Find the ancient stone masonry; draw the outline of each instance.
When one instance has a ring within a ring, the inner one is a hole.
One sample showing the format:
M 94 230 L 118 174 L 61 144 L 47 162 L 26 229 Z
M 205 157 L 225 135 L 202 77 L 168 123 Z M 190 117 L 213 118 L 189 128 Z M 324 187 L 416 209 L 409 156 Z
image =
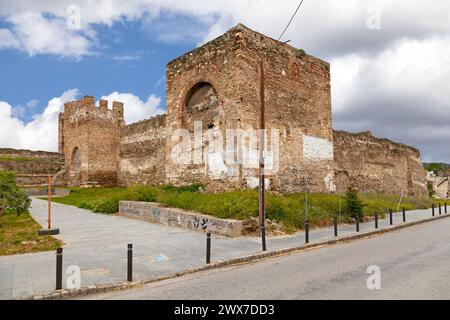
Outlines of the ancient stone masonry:
M 177 141 L 172 139 L 174 130 L 185 129 L 194 135 L 195 121 L 202 121 L 200 125 L 202 130 L 218 130 L 224 138 L 228 129 L 241 130 L 258 129 L 258 67 L 260 59 L 264 59 L 266 96 L 266 122 L 269 157 L 278 158 L 276 174 L 269 176 L 269 189 L 289 192 L 302 190 L 307 176 L 311 190 L 318 191 L 333 191 L 333 167 L 331 109 L 329 64 L 292 47 L 278 42 L 243 26 L 239 25 L 220 37 L 170 62 L 167 67 L 167 150 L 172 150 Z M 213 139 L 203 140 L 201 146 L 192 145 L 193 156 L 197 147 L 201 148 L 200 159 L 206 155 L 212 158 L 192 164 L 181 165 L 172 161 L 172 154 L 166 154 L 166 171 L 169 181 L 176 184 L 183 184 L 195 181 L 204 183 L 214 190 L 254 186 L 257 181 L 257 158 L 254 166 L 244 166 L 242 162 L 244 157 L 242 149 L 231 155 L 231 161 L 227 161 L 226 167 L 215 165 L 215 159 L 227 159 L 229 149 L 216 155 L 207 150 Z M 271 147 L 275 142 L 279 142 L 279 154 L 270 154 Z M 278 141 L 273 141 L 273 130 L 279 131 Z
M 41 151 L 20 150 L 0 148 L 0 170 L 13 171 L 16 173 L 16 180 L 18 185 L 23 186 L 38 186 L 47 184 L 48 179 L 48 175 L 56 175 L 64 166 L 64 158 L 61 154 L 57 153 Z
M 447 172 L 427 172 L 427 181 L 432 187 L 434 191 L 436 196 L 443 199 L 450 199 L 450 174 Z
M 167 114 L 125 126 L 123 118 L 123 104 L 114 101 L 111 111 L 107 101 L 101 100 L 98 107 L 94 106 L 94 97 L 87 96 L 80 100 L 67 103 L 59 121 L 59 149 L 66 159 L 66 177 L 68 184 L 85 186 L 171 183 L 177 185 L 203 183 L 208 191 L 218 191 L 257 186 L 258 167 L 259 65 L 262 59 L 265 73 L 265 119 L 266 127 L 264 153 L 267 177 L 266 186 L 273 191 L 287 193 L 308 189 L 315 192 L 328 192 L 341 191 L 354 182 L 362 190 L 426 194 L 425 172 L 421 167 L 420 153 L 413 148 L 364 134 L 333 133 L 330 88 L 330 67 L 328 63 L 307 54 L 303 51 L 265 36 L 239 24 L 218 38 L 169 62 L 166 69 Z
M 426 182 L 426 176 L 418 150 L 412 147 L 387 140 L 374 137 L 370 132 L 352 133 L 341 131 L 334 131 L 334 140 L 335 179 L 338 192 L 343 192 L 348 187 L 353 185 L 364 191 L 383 191 L 387 193 L 398 193 L 403 192 L 409 195 L 427 195 Z
M 118 185 L 143 184 L 157 184 L 165 182 L 165 131 L 166 115 L 160 115 L 147 120 L 142 121 L 123 127 L 121 131 L 118 154 L 119 163 L 118 174 Z
M 121 129 L 125 123 L 123 119 L 123 104 L 119 102 L 113 101 L 112 110 L 108 108 L 108 102 L 101 99 L 98 107 L 94 106 L 94 98 L 90 96 L 85 96 L 84 98 L 77 101 L 65 103 L 64 108 L 64 112 L 59 115 L 59 151 L 65 154 L 67 179 L 68 184 L 77 186 L 82 185 L 86 186 L 105 185 L 117 185 L 118 169 L 118 153 L 117 155 Z

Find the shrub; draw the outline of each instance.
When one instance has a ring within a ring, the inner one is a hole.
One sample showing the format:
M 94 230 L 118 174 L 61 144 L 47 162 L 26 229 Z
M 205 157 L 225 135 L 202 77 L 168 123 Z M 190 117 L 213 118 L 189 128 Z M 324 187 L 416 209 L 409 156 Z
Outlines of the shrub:
M 139 186 L 132 186 L 127 189 L 125 194 L 122 200 L 138 201 L 151 202 L 155 202 L 157 197 L 156 198 L 156 193 L 155 189 L 151 187 Z
M 436 194 L 435 190 L 434 190 L 432 182 L 427 182 L 427 186 L 428 194 L 430 198 L 433 198 Z
M 115 213 L 119 211 L 119 199 L 115 197 L 110 198 L 102 200 L 95 201 L 90 205 L 92 206 L 91 210 L 98 213 Z
M 265 211 L 267 219 L 273 220 L 277 222 L 282 224 L 288 232 L 292 232 L 297 229 L 303 227 L 304 223 L 304 213 L 303 206 L 299 203 L 298 199 L 281 196 L 275 196 L 269 194 L 267 198 Z
M 6 213 L 7 214 L 11 214 L 11 213 L 19 215 L 27 212 L 31 204 L 31 201 L 25 191 L 18 188 L 16 184 L 15 177 L 15 173 L 7 171 L 0 171 L 0 214 Z
M 297 55 L 299 58 L 303 58 L 306 54 L 305 50 L 303 49 L 298 49 L 297 51 Z
M 362 217 L 363 209 L 365 205 L 363 203 L 360 199 L 359 196 L 358 192 L 355 188 L 351 187 L 347 189 L 347 190 L 344 197 L 346 203 L 348 215 L 356 219 L 357 217 L 360 218 Z
M 170 192 L 175 192 L 179 193 L 184 192 L 196 192 L 200 191 L 203 187 L 203 185 L 201 184 L 196 183 L 194 184 L 183 186 L 177 187 L 170 184 L 161 185 L 160 188 L 165 191 Z
M 245 220 L 250 217 L 258 217 L 258 190 L 239 190 L 216 193 L 201 192 L 201 184 L 188 185 L 190 186 L 176 187 L 172 185 L 152 186 L 137 185 L 128 187 L 98 188 L 85 189 L 72 187 L 70 196 L 54 198 L 53 201 L 74 205 L 97 212 L 114 213 L 118 211 L 118 200 L 157 202 L 165 206 L 195 211 L 220 218 L 241 219 Z M 382 217 L 390 208 L 396 210 L 401 195 L 391 195 L 377 192 L 359 193 L 355 189 L 351 189 L 343 196 L 341 204 L 341 211 L 339 211 L 340 195 L 334 194 L 308 193 L 308 219 L 311 227 L 320 227 L 332 225 L 334 214 L 341 213 L 339 222 L 352 223 L 354 218 L 373 215 L 377 212 Z M 296 193 L 283 195 L 266 192 L 266 218 L 281 224 L 287 232 L 291 232 L 304 227 L 305 213 L 305 193 Z M 425 197 L 403 197 L 401 205 L 406 210 L 429 207 L 432 202 L 426 195 Z

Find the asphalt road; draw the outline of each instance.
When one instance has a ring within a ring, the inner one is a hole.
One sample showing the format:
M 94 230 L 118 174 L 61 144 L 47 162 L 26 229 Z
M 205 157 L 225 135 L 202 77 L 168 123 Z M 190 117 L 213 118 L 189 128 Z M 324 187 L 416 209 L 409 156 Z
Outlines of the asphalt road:
M 312 250 L 244 265 L 204 272 L 156 283 L 133 289 L 83 297 L 85 299 L 450 299 L 450 219 L 442 219 L 374 237 Z M 372 275 L 367 273 L 367 268 L 372 265 L 377 265 L 380 269 L 380 289 L 368 290 L 367 279 Z

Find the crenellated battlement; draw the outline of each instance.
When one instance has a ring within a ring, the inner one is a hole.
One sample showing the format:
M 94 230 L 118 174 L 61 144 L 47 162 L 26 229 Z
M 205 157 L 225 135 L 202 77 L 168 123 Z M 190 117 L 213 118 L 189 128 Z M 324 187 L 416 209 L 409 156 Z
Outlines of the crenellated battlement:
M 304 191 L 306 182 L 311 192 L 344 192 L 348 186 L 355 186 L 361 191 L 427 195 L 426 180 L 418 150 L 364 133 L 355 134 L 333 131 L 331 102 L 330 65 L 326 62 L 307 54 L 302 50 L 263 35 L 240 24 L 219 37 L 169 62 L 166 69 L 166 114 L 125 126 L 123 102 L 100 100 L 97 107 L 95 98 L 88 95 L 64 105 L 64 111 L 59 116 L 59 151 L 65 155 L 67 184 L 71 186 L 106 186 L 171 183 L 175 185 L 202 183 L 207 191 L 222 191 L 257 187 L 258 169 L 243 159 L 255 151 L 252 143 L 241 145 L 242 131 L 259 128 L 259 67 L 262 57 L 264 61 L 266 111 L 265 126 L 271 133 L 269 152 L 274 170 L 267 178 L 269 189 L 275 192 L 287 193 Z M 180 161 L 173 156 L 180 151 L 189 156 Z M 213 129 L 216 144 L 212 147 L 208 130 Z M 198 132 L 195 124 L 200 122 L 202 131 Z M 183 142 L 190 142 L 181 144 L 179 133 L 183 131 Z M 189 138 L 184 141 L 186 130 Z
M 92 96 L 85 96 L 78 100 L 67 102 L 64 104 L 64 108 L 63 117 L 67 119 L 74 117 L 79 118 L 83 118 L 87 116 L 92 117 L 98 116 L 101 118 L 105 118 L 105 116 L 113 120 L 122 121 L 124 120 L 124 108 L 122 102 L 114 101 L 112 103 L 112 109 L 109 109 L 107 100 L 100 100 L 98 106 L 95 106 L 94 97 Z
M 103 99 L 99 101 L 98 106 L 95 105 L 94 97 L 87 95 L 80 99 L 68 102 L 64 104 L 64 112 L 60 113 L 59 118 L 59 152 L 64 154 L 66 161 L 67 182 L 71 185 L 89 186 L 104 185 L 117 185 L 117 172 L 118 168 L 117 159 L 117 147 L 120 136 L 121 128 L 125 126 L 124 115 L 124 107 L 122 102 L 112 101 L 111 110 L 108 106 L 109 102 Z

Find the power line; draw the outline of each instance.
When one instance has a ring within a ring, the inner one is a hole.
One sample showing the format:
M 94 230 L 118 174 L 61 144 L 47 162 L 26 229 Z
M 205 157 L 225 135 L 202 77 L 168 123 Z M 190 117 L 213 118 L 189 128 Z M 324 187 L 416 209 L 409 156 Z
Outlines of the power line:
M 279 42 L 283 36 L 293 20 L 300 8 L 304 0 L 301 0 L 299 4 L 291 18 L 285 28 L 282 33 L 278 39 Z

